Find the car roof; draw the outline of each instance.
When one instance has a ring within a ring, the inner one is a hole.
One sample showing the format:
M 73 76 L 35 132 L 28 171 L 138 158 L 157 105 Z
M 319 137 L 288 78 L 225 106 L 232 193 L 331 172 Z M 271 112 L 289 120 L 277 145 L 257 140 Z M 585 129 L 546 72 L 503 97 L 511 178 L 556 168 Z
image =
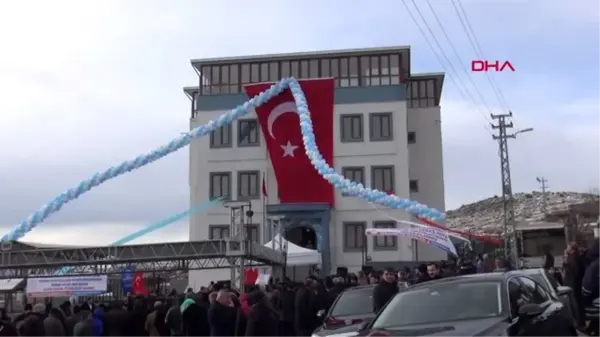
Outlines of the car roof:
M 467 275 L 455 276 L 451 277 L 447 277 L 435 280 L 420 283 L 406 289 L 409 291 L 413 289 L 417 289 L 422 287 L 426 287 L 433 284 L 441 284 L 464 283 L 476 282 L 493 281 L 503 281 L 507 279 L 507 273 L 501 272 L 494 272 L 490 273 L 472 274 Z
M 372 289 L 377 285 L 375 284 L 370 284 L 366 285 L 362 285 L 349 288 L 345 289 L 344 292 L 358 291 L 368 289 Z
M 507 274 L 514 275 L 533 275 L 542 274 L 544 273 L 544 269 L 540 268 L 530 268 L 532 269 L 527 268 L 529 269 L 524 269 L 513 271 L 507 272 Z

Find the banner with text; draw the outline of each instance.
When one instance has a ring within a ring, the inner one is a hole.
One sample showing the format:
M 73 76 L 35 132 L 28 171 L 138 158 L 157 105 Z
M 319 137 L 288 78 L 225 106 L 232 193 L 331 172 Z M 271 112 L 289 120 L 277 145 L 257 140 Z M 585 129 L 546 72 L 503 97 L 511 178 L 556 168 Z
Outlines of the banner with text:
M 457 255 L 456 249 L 446 232 L 436 228 L 424 228 L 419 228 L 369 228 L 365 230 L 366 235 L 377 236 L 402 236 L 421 241 L 425 243 L 436 247 L 447 252 Z
M 58 297 L 69 296 L 86 295 L 101 294 L 107 292 L 107 283 L 108 279 L 106 275 L 96 275 L 92 276 L 82 276 L 60 277 L 36 278 L 28 278 L 26 287 L 27 297 Z

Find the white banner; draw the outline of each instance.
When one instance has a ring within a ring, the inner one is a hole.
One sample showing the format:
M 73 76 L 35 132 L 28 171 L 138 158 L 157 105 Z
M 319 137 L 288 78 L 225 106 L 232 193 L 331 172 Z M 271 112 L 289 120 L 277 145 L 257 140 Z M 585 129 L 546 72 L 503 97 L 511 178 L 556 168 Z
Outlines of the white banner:
M 403 236 L 424 242 L 447 252 L 457 255 L 456 248 L 445 231 L 432 227 L 425 228 L 419 227 L 421 228 L 402 228 L 398 229 L 392 228 L 369 228 L 365 230 L 366 235 L 379 236 Z
M 108 279 L 106 275 L 95 275 L 91 276 L 52 277 L 44 278 L 28 278 L 26 287 L 27 297 L 58 297 L 78 295 L 88 295 L 105 293 L 107 290 L 107 283 Z

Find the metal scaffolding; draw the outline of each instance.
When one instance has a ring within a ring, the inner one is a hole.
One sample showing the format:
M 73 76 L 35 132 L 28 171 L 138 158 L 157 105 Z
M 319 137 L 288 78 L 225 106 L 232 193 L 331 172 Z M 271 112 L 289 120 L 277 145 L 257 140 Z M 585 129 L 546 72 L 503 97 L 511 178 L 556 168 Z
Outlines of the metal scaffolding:
M 78 248 L 32 248 L 17 244 L 0 246 L 0 279 L 34 277 L 52 277 L 57 269 L 63 267 L 71 267 L 69 271 L 59 276 L 102 274 L 120 274 L 124 267 L 130 265 L 135 266 L 135 270 L 143 272 L 168 271 L 185 271 L 201 269 L 212 269 L 227 268 L 243 270 L 244 266 L 254 266 L 267 265 L 282 266 L 284 262 L 284 257 L 282 253 L 250 241 L 232 238 L 227 240 L 213 240 L 189 242 L 181 242 L 119 246 L 113 246 Z

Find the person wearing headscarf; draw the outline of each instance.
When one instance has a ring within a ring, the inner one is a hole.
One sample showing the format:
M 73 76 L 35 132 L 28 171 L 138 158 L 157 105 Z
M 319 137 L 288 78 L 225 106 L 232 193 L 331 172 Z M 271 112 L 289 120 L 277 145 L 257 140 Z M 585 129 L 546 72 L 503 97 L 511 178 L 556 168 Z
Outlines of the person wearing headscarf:
M 195 298 L 190 298 L 193 296 L 188 296 L 183 302 L 180 308 L 182 320 L 183 332 L 184 336 L 210 336 L 210 327 L 208 321 L 206 308 L 198 304 Z M 229 323 L 233 325 L 233 322 Z

